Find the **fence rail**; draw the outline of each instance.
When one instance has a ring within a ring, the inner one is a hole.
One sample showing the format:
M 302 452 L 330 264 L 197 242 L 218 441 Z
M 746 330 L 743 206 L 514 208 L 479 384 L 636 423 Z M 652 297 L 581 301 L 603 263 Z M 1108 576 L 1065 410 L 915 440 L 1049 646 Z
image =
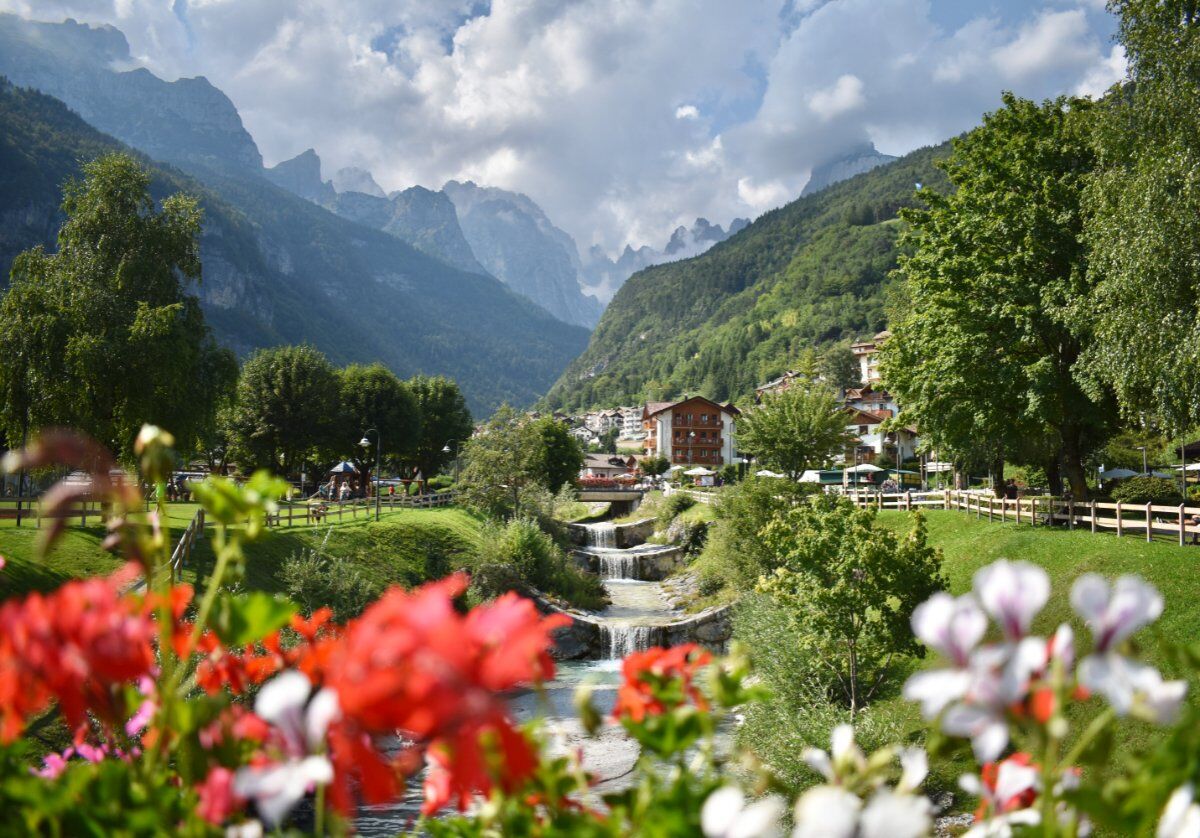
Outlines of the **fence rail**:
M 205 510 L 200 507 L 182 534 L 172 554 L 170 562 L 173 578 L 177 581 L 182 579 L 182 573 L 185 562 L 190 558 L 192 550 L 197 540 L 202 539 L 204 535 L 205 519 Z
M 1118 535 L 1139 535 L 1150 541 L 1157 535 L 1170 537 L 1182 546 L 1190 539 L 1195 543 L 1200 540 L 1200 507 L 1184 505 L 1132 504 L 1117 502 L 1078 501 L 1044 497 L 1032 497 L 1016 499 L 997 498 L 988 491 L 943 490 L 930 492 L 913 492 L 879 493 L 851 491 L 846 495 L 861 507 L 909 510 L 916 508 L 934 508 L 956 510 L 990 520 L 1011 521 L 1032 526 L 1063 525 L 1070 529 L 1087 527 L 1091 532 L 1113 530 Z
M 369 518 L 375 507 L 375 498 L 360 498 L 351 500 L 310 503 L 297 503 L 285 502 L 280 504 L 277 512 L 267 517 L 267 525 L 277 527 L 337 521 L 342 522 L 348 515 L 352 520 L 359 517 L 360 513 Z M 381 509 L 423 509 L 450 506 L 454 499 L 454 491 L 420 495 L 384 497 L 380 499 Z

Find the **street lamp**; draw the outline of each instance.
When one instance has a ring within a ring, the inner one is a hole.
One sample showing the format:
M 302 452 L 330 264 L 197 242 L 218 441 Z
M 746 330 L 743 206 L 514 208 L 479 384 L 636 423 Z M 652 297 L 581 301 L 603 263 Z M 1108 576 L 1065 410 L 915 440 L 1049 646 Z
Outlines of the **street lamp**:
M 1137 446 L 1137 449 L 1141 451 L 1143 456 L 1143 475 L 1148 474 L 1147 447 L 1145 446 Z
M 460 454 L 460 447 L 462 440 L 454 439 L 447 441 L 441 452 L 448 454 L 452 452 L 450 443 L 456 443 L 454 450 L 453 448 L 454 458 L 454 481 L 456 485 L 459 480 Z
M 375 472 L 377 484 L 375 494 L 375 504 L 376 522 L 380 520 L 381 512 L 380 508 L 381 494 L 379 490 L 381 449 L 381 435 L 377 428 L 371 428 L 363 432 L 363 437 L 360 441 L 359 445 L 368 451 L 371 444 L 367 435 L 374 430 L 376 437 L 376 457 Z
M 693 462 L 693 447 L 696 436 L 696 432 L 693 430 L 687 434 L 688 442 L 688 460 L 690 466 Z

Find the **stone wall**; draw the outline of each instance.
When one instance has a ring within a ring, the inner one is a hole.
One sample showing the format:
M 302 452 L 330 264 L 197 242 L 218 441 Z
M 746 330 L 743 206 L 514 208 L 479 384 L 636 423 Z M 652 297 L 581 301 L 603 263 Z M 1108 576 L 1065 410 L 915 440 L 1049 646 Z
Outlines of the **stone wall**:
M 599 659 L 607 654 L 600 620 L 590 615 L 564 610 L 540 598 L 537 603 L 542 612 L 564 614 L 571 619 L 571 623 L 555 631 L 553 656 L 560 660 Z M 732 633 L 732 606 L 725 605 L 677 620 L 665 623 L 661 627 L 664 642 L 670 646 L 695 642 L 716 652 L 722 652 Z
M 653 518 L 647 518 L 632 523 L 615 525 L 615 535 L 616 547 L 624 549 L 641 545 L 654 533 L 657 520 Z M 585 524 L 569 523 L 568 528 L 569 536 L 574 544 L 581 546 L 586 546 L 588 529 Z

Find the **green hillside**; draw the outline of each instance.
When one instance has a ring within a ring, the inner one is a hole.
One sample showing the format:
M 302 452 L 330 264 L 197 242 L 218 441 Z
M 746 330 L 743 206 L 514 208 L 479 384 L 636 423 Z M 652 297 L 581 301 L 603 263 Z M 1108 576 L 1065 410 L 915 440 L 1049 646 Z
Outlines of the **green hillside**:
M 587 350 L 568 367 L 544 400 L 548 407 L 570 409 L 673 397 L 687 391 L 723 400 L 746 395 L 758 384 L 786 370 L 805 348 L 876 332 L 886 325 L 885 304 L 899 227 L 897 209 L 915 203 L 914 184 L 943 188 L 949 184 L 933 162 L 948 153 L 948 144 L 926 148 L 765 214 L 744 230 L 696 258 L 649 268 L 634 275 L 618 292 L 601 319 Z
M 198 293 L 217 338 L 240 354 L 279 343 L 313 343 L 337 364 L 381 360 L 404 378 L 417 373 L 449 375 L 459 381 L 475 414 L 486 414 L 504 401 L 525 405 L 537 399 L 586 343 L 587 330 L 561 322 L 490 277 L 462 271 L 424 254 L 392 236 L 337 217 L 252 173 L 212 170 L 193 165 L 187 174 L 134 153 L 152 170 L 157 198 L 181 190 L 199 197 L 206 215 L 200 250 L 205 271 Z M 0 287 L 6 284 L 11 261 L 18 252 L 38 244 L 52 247 L 62 218 L 58 208 L 63 181 L 78 174 L 80 163 L 125 146 L 87 125 L 56 98 L 17 88 L 0 79 Z

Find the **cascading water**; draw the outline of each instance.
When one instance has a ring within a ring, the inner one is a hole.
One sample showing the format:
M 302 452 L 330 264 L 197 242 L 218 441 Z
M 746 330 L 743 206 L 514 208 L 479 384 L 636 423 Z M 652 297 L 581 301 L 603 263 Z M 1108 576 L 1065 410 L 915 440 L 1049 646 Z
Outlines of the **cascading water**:
M 613 524 L 606 522 L 602 522 L 588 525 L 587 529 L 588 537 L 588 546 L 606 549 L 616 549 L 616 528 Z
M 662 629 L 657 626 L 612 623 L 601 626 L 601 634 L 608 652 L 608 659 L 619 660 L 634 652 L 643 651 L 656 645 L 661 645 Z

